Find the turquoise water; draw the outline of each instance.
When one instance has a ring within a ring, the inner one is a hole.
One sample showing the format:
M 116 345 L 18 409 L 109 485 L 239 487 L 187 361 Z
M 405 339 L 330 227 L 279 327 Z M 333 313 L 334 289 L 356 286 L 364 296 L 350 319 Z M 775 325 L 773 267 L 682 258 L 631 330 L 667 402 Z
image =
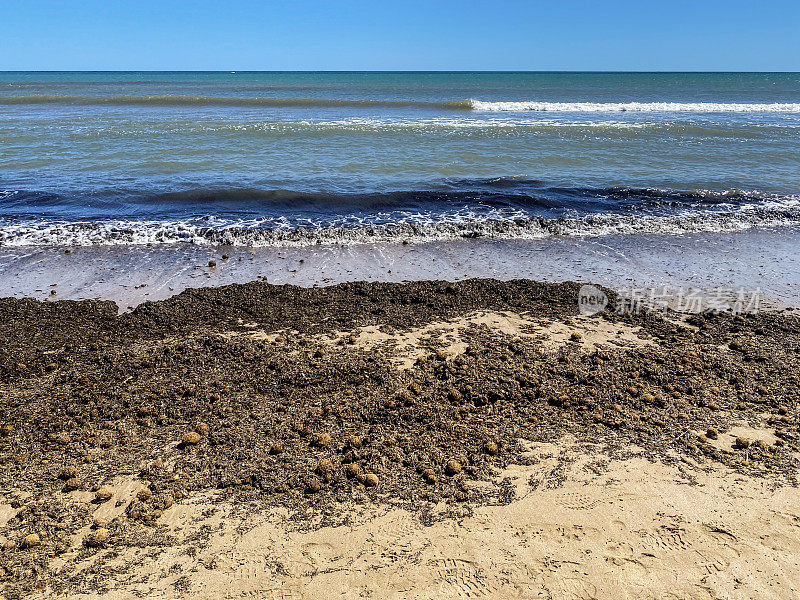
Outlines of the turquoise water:
M 733 230 L 750 227 L 795 226 L 800 219 L 800 73 L 136 73 L 0 73 L 0 245 L 195 243 L 262 245 L 365 242 L 482 237 L 522 238 L 555 235 Z

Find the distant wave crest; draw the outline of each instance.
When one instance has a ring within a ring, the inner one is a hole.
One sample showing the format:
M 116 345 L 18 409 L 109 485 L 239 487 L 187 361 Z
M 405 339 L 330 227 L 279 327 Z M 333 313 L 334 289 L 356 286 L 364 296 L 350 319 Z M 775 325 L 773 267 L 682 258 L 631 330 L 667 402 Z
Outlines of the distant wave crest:
M 0 97 L 0 104 L 9 105 L 42 105 L 53 104 L 76 105 L 163 106 L 225 106 L 290 108 L 295 107 L 328 107 L 371 108 L 375 107 L 388 108 L 434 108 L 454 110 L 470 110 L 472 106 L 470 100 L 446 102 L 425 102 L 406 100 L 334 99 L 316 98 L 276 98 L 168 95 L 150 95 L 144 96 L 132 95 L 110 96 L 32 94 Z
M 137 95 L 103 96 L 44 94 L 0 96 L 0 105 L 44 105 L 53 104 L 87 106 L 102 105 L 171 107 L 213 106 L 269 107 L 276 108 L 328 107 L 357 108 L 412 108 L 458 111 L 495 112 L 614 113 L 628 112 L 647 113 L 800 113 L 800 103 L 725 103 L 703 102 L 609 102 L 605 103 L 587 102 L 493 101 L 471 99 L 438 102 L 434 101 L 304 98 L 283 98 L 163 95 Z
M 724 103 L 702 102 L 634 102 L 620 103 L 612 102 L 604 103 L 582 102 L 542 102 L 530 101 L 498 102 L 470 100 L 472 110 L 483 112 L 565 112 L 598 113 L 638 112 L 651 113 L 671 112 L 706 113 L 800 113 L 800 103 Z

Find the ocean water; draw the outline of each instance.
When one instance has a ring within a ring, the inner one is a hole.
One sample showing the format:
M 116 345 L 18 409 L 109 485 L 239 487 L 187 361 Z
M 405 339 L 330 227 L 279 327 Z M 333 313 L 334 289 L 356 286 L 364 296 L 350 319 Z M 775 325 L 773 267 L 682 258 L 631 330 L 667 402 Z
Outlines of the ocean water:
M 0 246 L 182 244 L 269 246 L 411 242 L 470 238 L 531 239 L 553 236 L 709 232 L 771 227 L 797 227 L 800 222 L 800 73 L 502 73 L 0 72 Z

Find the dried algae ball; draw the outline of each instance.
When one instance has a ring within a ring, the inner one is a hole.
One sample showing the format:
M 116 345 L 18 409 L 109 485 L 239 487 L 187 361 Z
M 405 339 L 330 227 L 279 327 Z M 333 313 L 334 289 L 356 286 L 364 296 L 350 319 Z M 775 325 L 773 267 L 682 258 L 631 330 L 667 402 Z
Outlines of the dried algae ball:
M 145 487 L 140 490 L 137 494 L 138 500 L 142 502 L 148 502 L 152 497 L 152 493 L 150 489 Z
M 451 401 L 455 402 L 459 402 L 463 400 L 463 395 L 457 388 L 453 388 L 448 392 L 448 396 Z
M 198 424 L 196 429 L 198 433 L 204 436 L 207 436 L 210 430 L 210 429 L 209 425 L 203 422 L 202 422 Z
M 497 443 L 491 441 L 486 443 L 485 448 L 484 448 L 486 453 L 493 456 L 497 455 L 499 452 L 499 448 Z
M 445 467 L 445 473 L 449 476 L 454 476 L 462 471 L 462 467 L 460 463 L 455 460 L 449 460 Z
M 310 478 L 307 482 L 305 488 L 305 492 L 311 494 L 319 492 L 322 488 L 321 482 L 315 478 Z
M 194 431 L 192 431 L 185 434 L 182 439 L 182 445 L 194 445 L 200 442 L 202 438 L 200 434 Z
M 95 494 L 96 501 L 104 502 L 110 500 L 114 493 L 110 487 L 103 486 L 98 489 Z
M 719 434 L 717 430 L 713 427 L 709 427 L 706 432 L 706 436 L 708 439 L 715 440 L 717 439 Z
M 24 537 L 21 543 L 21 548 L 31 548 L 41 545 L 41 540 L 39 534 L 33 533 Z
M 315 470 L 318 474 L 323 475 L 328 475 L 334 471 L 334 465 L 330 459 L 323 459 L 318 462 Z
M 76 477 L 77 477 L 78 473 L 76 466 L 65 466 L 58 475 L 59 479 L 67 481 Z
M 110 538 L 110 533 L 108 529 L 100 527 L 86 537 L 84 541 L 86 546 L 93 547 L 99 547 L 103 546 L 107 543 Z
M 378 476 L 373 473 L 369 473 L 364 476 L 364 480 L 363 482 L 366 487 L 376 487 L 379 482 Z
M 346 476 L 351 479 L 354 478 L 359 478 L 361 474 L 361 469 L 359 465 L 355 463 L 350 463 L 352 464 L 348 464 L 345 470 Z
M 81 488 L 81 484 L 80 480 L 76 477 L 72 477 L 66 481 L 65 486 L 65 490 L 70 491 L 77 490 Z
M 330 434 L 326 432 L 322 432 L 315 435 L 312 441 L 313 445 L 319 447 L 327 447 L 331 445 L 332 439 Z
M 426 483 L 432 484 L 436 483 L 436 476 L 434 471 L 431 467 L 423 471 L 423 477 Z

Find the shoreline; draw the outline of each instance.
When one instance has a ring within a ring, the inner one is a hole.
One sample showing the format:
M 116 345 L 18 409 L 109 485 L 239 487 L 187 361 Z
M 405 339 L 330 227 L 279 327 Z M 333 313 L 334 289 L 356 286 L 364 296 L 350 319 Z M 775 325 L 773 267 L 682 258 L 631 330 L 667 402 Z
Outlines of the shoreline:
M 468 592 L 506 599 L 537 592 L 558 596 L 680 591 L 686 597 L 709 591 L 724 596 L 742 590 L 769 590 L 769 597 L 790 598 L 800 589 L 796 557 L 800 552 L 790 515 L 797 514 L 798 422 L 800 318 L 772 310 L 748 315 L 601 312 L 590 317 L 577 314 L 578 284 L 473 279 L 461 282 L 349 283 L 314 288 L 254 282 L 196 289 L 122 313 L 110 301 L 52 302 L 7 298 L 0 300 L 0 458 L 7 467 L 0 477 L 0 550 L 6 598 L 160 598 L 313 597 L 334 584 L 340 596 L 458 598 Z
M 696 289 L 707 295 L 721 289 L 732 295 L 737 289 L 760 290 L 764 309 L 800 308 L 800 262 L 795 251 L 800 244 L 800 229 L 780 228 L 709 234 L 610 236 L 591 238 L 553 238 L 521 241 L 467 240 L 404 245 L 392 244 L 291 248 L 208 247 L 189 245 L 142 247 L 91 246 L 70 248 L 70 255 L 61 247 L 0 248 L 0 296 L 79 300 L 89 298 L 115 301 L 123 312 L 144 302 L 162 300 L 186 289 L 262 280 L 277 284 L 326 286 L 349 281 L 399 282 L 429 280 L 459 281 L 467 278 L 526 279 L 555 282 L 576 281 L 599 284 L 616 290 L 639 288 L 655 289 L 673 296 L 680 290 Z

